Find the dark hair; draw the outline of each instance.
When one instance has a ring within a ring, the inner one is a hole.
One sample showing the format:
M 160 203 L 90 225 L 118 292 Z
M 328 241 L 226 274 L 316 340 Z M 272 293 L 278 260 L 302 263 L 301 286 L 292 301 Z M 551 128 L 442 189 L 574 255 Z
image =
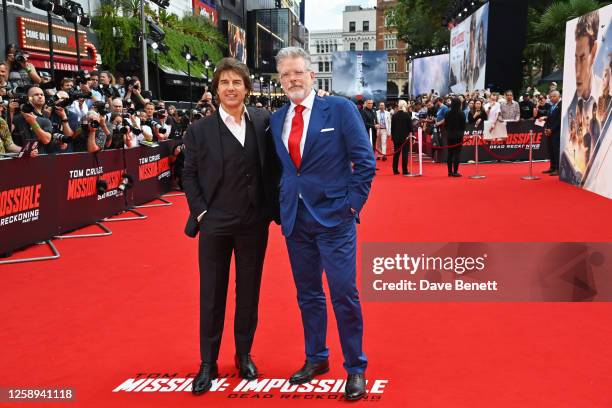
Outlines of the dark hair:
M 453 112 L 462 114 L 461 107 L 461 101 L 458 99 L 460 98 L 452 98 L 451 101 L 450 111 Z
M 599 16 L 598 11 L 594 11 L 580 17 L 577 24 L 575 31 L 575 39 L 577 40 L 583 36 L 587 36 L 589 40 L 589 49 L 593 49 L 592 48 L 598 36 L 599 24 Z
M 217 63 L 213 78 L 212 85 L 212 94 L 216 96 L 220 79 L 221 73 L 228 71 L 232 71 L 239 75 L 243 81 L 244 85 L 247 90 L 247 96 L 251 93 L 252 89 L 252 85 L 249 71 L 247 66 L 243 63 L 233 58 L 223 58 Z

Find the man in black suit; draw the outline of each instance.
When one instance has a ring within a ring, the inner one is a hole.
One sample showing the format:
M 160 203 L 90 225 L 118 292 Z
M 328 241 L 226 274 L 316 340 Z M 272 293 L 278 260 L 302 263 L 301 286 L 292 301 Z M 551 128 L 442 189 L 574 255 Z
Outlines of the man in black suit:
M 251 348 L 258 319 L 258 305 L 261 277 L 268 237 L 268 227 L 272 219 L 278 220 L 278 201 L 279 165 L 269 131 L 269 113 L 265 110 L 245 107 L 244 102 L 252 88 L 249 72 L 246 65 L 232 58 L 225 58 L 218 62 L 211 87 L 219 103 L 219 110 L 212 115 L 196 122 L 189 127 L 185 139 L 185 159 L 183 183 L 189 205 L 190 213 L 185 231 L 188 236 L 195 237 L 199 231 L 200 303 L 200 339 L 201 367 L 192 385 L 193 394 L 198 395 L 210 390 L 212 380 L 218 376 L 217 362 L 223 329 L 231 256 L 235 253 L 236 275 L 236 304 L 234 330 L 236 352 L 235 363 L 242 378 L 257 379 L 257 369 L 250 356 Z
M 550 169 L 543 172 L 553 176 L 559 176 L 560 144 L 561 120 L 561 97 L 559 91 L 552 91 L 549 96 L 552 105 L 546 122 L 544 131 L 546 136 L 550 137 L 548 147 L 548 151 L 550 158 Z

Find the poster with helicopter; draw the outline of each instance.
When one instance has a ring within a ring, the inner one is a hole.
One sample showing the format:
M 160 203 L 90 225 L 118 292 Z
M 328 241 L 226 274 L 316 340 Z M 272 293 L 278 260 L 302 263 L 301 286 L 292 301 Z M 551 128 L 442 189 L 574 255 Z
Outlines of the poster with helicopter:
M 333 54 L 332 65 L 333 70 L 332 77 L 332 91 L 335 95 L 347 97 L 357 102 L 373 99 L 375 103 L 386 101 L 387 95 L 387 51 L 350 51 L 348 52 L 336 52 Z

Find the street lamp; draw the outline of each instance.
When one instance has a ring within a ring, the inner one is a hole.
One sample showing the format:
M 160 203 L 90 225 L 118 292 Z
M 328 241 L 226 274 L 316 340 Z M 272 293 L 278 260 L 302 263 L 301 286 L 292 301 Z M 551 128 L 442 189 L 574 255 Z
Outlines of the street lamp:
M 187 63 L 188 70 L 189 88 L 189 97 L 190 113 L 192 109 L 192 83 L 190 69 L 192 61 L 193 62 L 197 62 L 197 58 L 191 53 L 189 46 L 185 45 L 184 44 L 183 51 L 181 54 L 185 59 Z

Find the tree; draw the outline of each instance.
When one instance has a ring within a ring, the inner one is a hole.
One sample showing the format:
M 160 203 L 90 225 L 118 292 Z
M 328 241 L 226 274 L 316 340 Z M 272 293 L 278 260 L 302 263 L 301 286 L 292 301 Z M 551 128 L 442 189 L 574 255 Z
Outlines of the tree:
M 200 16 L 187 15 L 181 18 L 162 9 L 157 11 L 145 6 L 145 14 L 153 17 L 166 33 L 166 37 L 164 41 L 168 47 L 168 52 L 159 55 L 159 61 L 161 65 L 178 70 L 187 71 L 187 63 L 180 53 L 187 44 L 193 55 L 201 59 L 206 52 L 213 63 L 219 60 L 222 56 L 222 49 L 228 45 L 224 43 L 223 37 L 207 18 Z M 93 20 L 93 27 L 100 39 L 100 51 L 104 65 L 113 72 L 120 63 L 129 61 L 130 52 L 142 48 L 139 42 L 140 32 L 140 0 L 103 0 L 101 6 Z M 202 62 L 196 62 L 191 65 L 191 71 L 194 76 L 200 76 L 206 72 Z
M 568 21 L 588 13 L 610 3 L 609 1 L 587 0 L 573 0 L 553 1 L 549 0 L 536 5 L 530 6 L 528 21 L 527 45 L 523 54 L 527 60 L 529 81 L 532 81 L 534 74 L 540 73 L 544 76 L 548 75 L 555 69 L 563 66 L 566 33 L 565 28 Z
M 441 25 L 442 20 L 453 3 L 454 0 L 399 0 L 395 8 L 390 12 L 389 16 L 392 22 L 398 28 L 398 37 L 408 44 L 408 50 L 421 50 L 440 47 L 449 45 L 450 35 L 449 30 Z

